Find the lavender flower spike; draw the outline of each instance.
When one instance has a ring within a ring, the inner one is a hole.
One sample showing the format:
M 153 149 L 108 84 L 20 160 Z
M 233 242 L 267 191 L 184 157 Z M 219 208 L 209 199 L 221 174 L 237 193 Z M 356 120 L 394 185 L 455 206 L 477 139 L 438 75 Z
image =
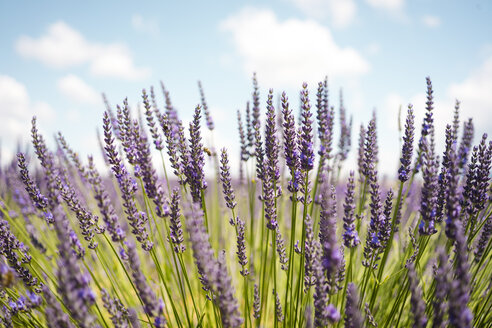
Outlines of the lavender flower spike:
M 217 263 L 217 270 L 214 285 L 214 290 L 217 295 L 216 301 L 221 314 L 222 326 L 225 328 L 232 328 L 239 327 L 243 324 L 243 319 L 240 314 L 238 309 L 239 307 L 238 303 L 235 297 L 235 293 L 230 276 L 228 275 L 227 268 L 225 264 L 225 251 L 222 251 L 219 255 Z
M 399 175 L 399 179 L 402 183 L 409 179 L 409 175 L 411 168 L 410 168 L 412 156 L 413 149 L 414 131 L 414 122 L 413 107 L 410 103 L 408 106 L 408 112 L 406 120 L 405 129 L 405 134 L 403 140 L 402 155 L 400 159 L 401 165 L 398 171 Z
M 191 161 L 187 169 L 187 180 L 190 185 L 191 193 L 194 202 L 201 202 L 201 193 L 207 186 L 205 179 L 203 168 L 204 166 L 204 161 L 203 146 L 201 142 L 202 139 L 200 131 L 200 116 L 201 108 L 199 104 L 195 109 L 194 119 L 189 128 L 190 136 L 189 142 L 190 144 L 190 159 Z
M 180 215 L 179 202 L 180 198 L 179 193 L 179 188 L 174 188 L 172 192 L 171 198 L 170 213 L 170 239 L 174 247 L 174 251 L 177 253 L 181 253 L 185 251 L 186 247 L 184 243 L 183 231 L 180 218 L 181 214 Z
M 414 323 L 413 327 L 418 328 L 425 328 L 427 324 L 427 319 L 425 313 L 425 303 L 422 297 L 422 292 L 418 285 L 418 278 L 415 270 L 413 262 L 409 267 L 408 270 L 409 287 L 411 292 L 411 307 L 414 319 Z
M 150 317 L 154 317 L 158 315 L 158 307 L 157 298 L 151 287 L 148 284 L 145 276 L 142 271 L 140 267 L 140 260 L 137 251 L 133 242 L 129 241 L 130 242 L 126 242 L 128 258 L 128 264 L 130 268 L 134 284 L 138 292 L 139 296 L 144 306 L 145 313 L 149 315 Z
M 302 131 L 300 137 L 300 163 L 301 169 L 307 172 L 313 169 L 314 165 L 313 138 L 312 125 L 311 115 L 312 116 L 311 110 L 311 106 L 309 102 L 309 96 L 307 88 L 307 83 L 303 83 L 301 94 L 301 105 L 302 127 Z
M 238 261 L 242 268 L 240 271 L 241 275 L 245 276 L 249 275 L 249 271 L 246 267 L 248 261 L 246 253 L 245 236 L 245 223 L 241 219 L 237 219 L 236 221 L 237 227 L 237 251 Z
M 230 171 L 229 161 L 227 151 L 224 147 L 221 151 L 221 157 L 220 164 L 221 162 L 220 171 L 220 175 L 222 183 L 224 197 L 227 208 L 234 209 L 237 204 L 235 200 L 234 190 L 232 189 Z M 234 220 L 236 219 L 232 218 Z
M 354 171 L 351 171 L 348 179 L 346 195 L 344 205 L 344 215 L 343 219 L 344 223 L 343 225 L 344 231 L 343 235 L 344 245 L 350 248 L 356 247 L 360 242 L 360 240 L 354 223 L 355 219 L 355 203 L 354 194 L 355 190 Z
M 315 327 L 323 327 L 327 326 L 329 322 L 337 322 L 340 318 L 340 314 L 332 304 L 328 304 L 328 283 L 324 274 L 324 270 L 321 261 L 321 252 L 319 243 L 316 242 L 316 254 L 315 259 L 313 265 L 314 274 L 316 282 L 315 287 L 314 299 L 315 315 Z
M 293 193 L 299 191 L 300 175 L 299 158 L 296 139 L 297 135 L 294 118 L 292 111 L 289 107 L 288 99 L 284 91 L 281 98 L 283 119 L 284 145 L 284 152 L 285 156 L 286 164 L 290 171 L 291 175 L 291 179 L 288 185 L 288 190 Z
M 470 275 L 469 270 L 467 245 L 462 226 L 458 225 L 456 229 L 455 249 L 456 263 L 455 267 L 454 278 L 452 279 L 449 291 L 449 322 L 452 327 L 459 327 L 466 328 L 471 327 L 471 323 L 473 319 L 473 315 L 468 305 L 470 297 Z
M 336 225 L 335 221 L 336 211 L 336 194 L 333 186 L 330 191 L 326 185 L 323 185 L 321 192 L 321 207 L 319 227 L 319 238 L 321 245 L 322 252 L 321 263 L 327 276 L 330 280 L 337 270 L 341 260 L 342 260 L 336 238 Z
M 37 208 L 42 211 L 46 211 L 48 206 L 48 199 L 43 195 L 41 193 L 39 189 L 34 182 L 30 177 L 26 162 L 25 155 L 19 152 L 17 155 L 18 160 L 18 164 L 20 171 L 20 175 L 21 179 L 25 186 L 25 188 L 31 199 L 36 207 Z M 52 216 L 46 216 L 48 223 L 54 223 Z
M 103 221 L 105 222 L 106 228 L 114 242 L 119 242 L 124 240 L 126 236 L 125 231 L 121 228 L 118 217 L 115 212 L 114 208 L 110 201 L 108 193 L 104 189 L 102 184 L 102 180 L 95 166 L 92 156 L 88 156 L 88 180 L 92 187 L 96 201 L 102 216 Z
M 354 283 L 349 283 L 347 289 L 347 296 L 345 312 L 345 328 L 356 328 L 363 327 L 364 320 L 360 311 L 358 307 L 359 301 L 359 296 L 356 287 Z
M 204 91 L 202 86 L 201 81 L 198 81 L 198 86 L 200 94 L 201 99 L 201 103 L 205 117 L 207 126 L 210 131 L 214 130 L 214 123 L 211 116 L 210 112 L 209 112 L 207 103 L 205 97 Z

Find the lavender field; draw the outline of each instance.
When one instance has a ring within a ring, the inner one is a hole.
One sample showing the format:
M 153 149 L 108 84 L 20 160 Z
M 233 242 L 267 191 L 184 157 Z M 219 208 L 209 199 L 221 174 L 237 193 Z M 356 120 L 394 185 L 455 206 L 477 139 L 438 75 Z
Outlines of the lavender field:
M 427 102 L 410 104 L 400 112 L 400 148 L 391 150 L 400 163 L 390 176 L 382 180 L 378 135 L 381 131 L 376 111 L 370 120 L 359 127 L 353 126 L 351 113 L 331 97 L 326 79 L 317 85 L 302 84 L 299 94 L 288 95 L 275 89 L 261 95 L 255 74 L 251 90 L 243 90 L 249 101 L 237 110 L 237 129 L 240 153 L 219 147 L 213 133 L 223 127 L 215 123 L 200 82 L 200 98 L 191 122 L 183 121 L 164 85 L 142 91 L 140 111 L 131 107 L 126 99 L 114 106 L 107 101 L 98 129 L 99 148 L 87 157 L 80 155 L 60 130 L 50 148 L 35 116 L 31 123 L 31 140 L 22 140 L 17 155 L 0 170 L 0 276 L 0 320 L 5 327 L 421 327 L 492 327 L 492 191 L 490 183 L 492 152 L 492 141 L 475 128 L 472 118 L 462 117 L 459 101 L 450 111 L 444 135 L 435 131 L 433 86 L 429 77 L 423 85 Z M 423 122 L 416 122 L 413 107 L 426 108 Z M 436 141 L 445 145 L 442 154 L 436 148 Z M 165 103 L 157 101 L 162 88 Z M 358 159 L 353 163 L 348 160 L 350 152 Z

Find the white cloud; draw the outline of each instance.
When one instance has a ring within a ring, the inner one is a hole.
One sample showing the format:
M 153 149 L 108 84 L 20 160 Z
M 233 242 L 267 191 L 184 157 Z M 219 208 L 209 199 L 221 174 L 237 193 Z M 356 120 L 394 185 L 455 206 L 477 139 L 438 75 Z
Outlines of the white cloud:
M 477 133 L 487 132 L 492 135 L 492 56 L 489 56 L 479 68 L 474 71 L 462 82 L 452 84 L 448 90 L 448 100 L 452 104 L 455 98 L 460 100 L 463 114 L 462 118 L 473 117 Z
M 441 25 L 441 21 L 439 17 L 430 15 L 426 15 L 422 17 L 422 23 L 426 26 L 432 28 L 433 28 L 437 27 Z
M 58 82 L 58 88 L 64 95 L 73 100 L 80 103 L 97 104 L 95 103 L 101 102 L 101 96 L 89 85 L 77 76 L 71 74 L 61 78 Z
M 380 44 L 376 43 L 372 43 L 367 46 L 366 51 L 369 55 L 376 55 L 380 53 L 381 49 L 381 48 Z
M 0 138 L 9 142 L 13 143 L 17 137 L 29 135 L 31 116 L 37 116 L 39 121 L 47 123 L 55 118 L 54 112 L 49 104 L 42 102 L 32 102 L 24 85 L 8 75 L 0 75 L 0 120 L 2 123 L 2 129 L 0 129 Z
M 373 7 L 384 10 L 396 12 L 402 10 L 405 1 L 403 0 L 366 0 L 367 3 Z
M 253 72 L 257 72 L 263 81 L 269 86 L 277 85 L 281 86 L 298 87 L 302 81 L 314 82 L 320 80 L 327 74 L 333 77 L 337 76 L 356 77 L 369 71 L 370 65 L 355 49 L 347 47 L 343 48 L 336 44 L 329 29 L 312 20 L 305 20 L 291 19 L 280 22 L 271 10 L 245 9 L 237 14 L 231 16 L 221 23 L 221 28 L 226 31 L 231 32 L 236 51 L 243 60 L 243 68 L 248 77 Z
M 128 48 L 125 44 L 115 43 L 106 44 L 87 41 L 81 33 L 75 30 L 64 22 L 60 21 L 53 24 L 49 27 L 47 33 L 37 39 L 27 36 L 21 36 L 16 42 L 15 47 L 18 53 L 24 57 L 38 60 L 51 67 L 60 68 L 67 68 L 84 64 L 89 64 L 91 73 L 96 76 L 100 76 L 122 78 L 130 80 L 142 79 L 150 75 L 150 69 L 135 67 L 132 56 Z
M 357 6 L 353 0 L 292 0 L 294 4 L 306 14 L 317 19 L 321 19 L 329 16 L 332 21 L 334 27 L 345 27 L 351 24 L 355 17 Z
M 153 36 L 157 36 L 160 32 L 159 26 L 157 21 L 151 19 L 145 18 L 141 15 L 140 14 L 136 14 L 132 16 L 131 21 L 132 27 L 136 30 L 143 33 L 152 35 Z

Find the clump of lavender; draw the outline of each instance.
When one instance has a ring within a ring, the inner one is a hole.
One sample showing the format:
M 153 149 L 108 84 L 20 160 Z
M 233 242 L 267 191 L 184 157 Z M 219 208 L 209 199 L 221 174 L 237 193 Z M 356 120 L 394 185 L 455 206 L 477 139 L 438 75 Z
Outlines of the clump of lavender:
M 179 188 L 174 188 L 172 192 L 170 206 L 170 239 L 174 247 L 174 251 L 177 253 L 181 253 L 185 251 L 186 247 L 184 243 L 184 239 L 180 216 L 181 216 L 179 205 L 180 196 L 179 195 Z
M 413 106 L 410 104 L 408 107 L 408 112 L 406 120 L 405 129 L 405 134 L 403 140 L 402 155 L 400 159 L 401 165 L 398 171 L 399 175 L 399 181 L 404 182 L 409 179 L 410 168 L 413 150 L 414 128 L 414 123 Z
M 360 240 L 354 223 L 355 221 L 355 203 L 354 194 L 355 190 L 354 171 L 350 171 L 347 186 L 347 190 L 345 196 L 344 209 L 343 226 L 344 230 L 343 237 L 343 241 L 345 246 L 350 248 L 355 247 L 360 243 Z

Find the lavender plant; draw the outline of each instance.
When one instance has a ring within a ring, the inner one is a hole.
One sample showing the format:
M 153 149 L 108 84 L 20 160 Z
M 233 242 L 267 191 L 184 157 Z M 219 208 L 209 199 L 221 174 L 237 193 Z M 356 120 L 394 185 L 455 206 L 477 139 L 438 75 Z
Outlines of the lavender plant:
M 200 96 L 188 129 L 171 100 L 169 91 L 161 84 L 165 103 L 160 105 L 153 88 L 142 91 L 143 116 L 136 120 L 127 99 L 113 108 L 105 97 L 100 153 L 82 157 L 61 133 L 56 135 L 53 150 L 40 132 L 35 117 L 31 123 L 32 150 L 23 151 L 0 168 L 0 322 L 7 327 L 343 327 L 489 327 L 492 323 L 492 296 L 490 278 L 492 274 L 492 197 L 491 192 L 492 144 L 486 133 L 474 144 L 475 126 L 470 118 L 460 124 L 460 104 L 458 100 L 445 130 L 440 131 L 434 121 L 434 94 L 431 79 L 426 78 L 426 104 L 409 104 L 400 148 L 398 168 L 383 180 L 380 168 L 387 167 L 377 140 L 383 136 L 374 111 L 367 122 L 362 122 L 357 145 L 351 143 L 351 116 L 341 97 L 337 112 L 330 104 L 327 78 L 317 84 L 311 109 L 308 84 L 303 83 L 299 96 L 300 121 L 294 118 L 295 108 L 285 92 L 278 93 L 278 109 L 274 104 L 277 93 L 270 89 L 263 100 L 255 73 L 251 100 L 239 112 L 239 143 L 236 149 L 217 148 L 208 134 L 219 128 L 212 120 L 212 110 L 199 83 Z M 419 138 L 415 137 L 415 114 L 418 107 L 426 107 Z M 236 173 L 237 154 L 243 176 L 242 184 Z M 208 152 L 214 161 L 206 165 L 205 157 Z M 440 140 L 444 146 L 442 156 L 437 151 Z M 201 130 L 202 114 L 208 131 Z M 357 157 L 352 167 L 350 151 Z M 334 137 L 340 138 L 334 151 Z

